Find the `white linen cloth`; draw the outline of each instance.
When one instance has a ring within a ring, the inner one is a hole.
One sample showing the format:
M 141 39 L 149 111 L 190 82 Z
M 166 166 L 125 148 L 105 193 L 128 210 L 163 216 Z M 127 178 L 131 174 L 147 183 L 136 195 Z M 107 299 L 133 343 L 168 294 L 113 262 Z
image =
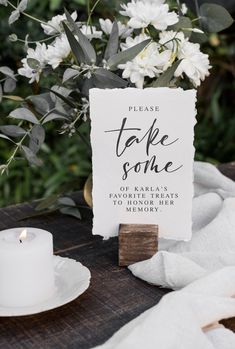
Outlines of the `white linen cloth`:
M 152 284 L 178 290 L 163 297 L 159 303 L 136 318 L 123 327 L 98 349 L 157 349 L 235 349 L 235 334 L 221 325 L 216 324 L 219 320 L 235 316 L 235 291 L 235 183 L 223 175 L 211 164 L 199 162 L 195 162 L 194 173 L 194 179 L 195 195 L 193 201 L 193 236 L 190 242 L 180 242 L 169 240 L 159 240 L 159 250 L 151 259 L 128 266 L 130 271 L 136 276 Z M 212 329 L 205 329 L 213 323 L 217 325 Z
M 235 267 L 226 267 L 194 282 L 180 291 L 176 291 L 164 296 L 160 302 L 152 308 L 146 311 L 123 327 L 116 333 L 103 345 L 96 348 L 99 349 L 160 349 L 235 349 L 235 336 L 230 330 L 226 329 L 222 326 L 208 331 L 203 331 L 203 328 L 224 318 L 235 316 L 235 299 L 230 297 L 235 294 Z
M 149 260 L 133 264 L 129 268 L 134 275 L 150 283 L 174 289 L 179 289 L 187 285 L 193 281 L 225 266 L 235 265 L 235 182 L 224 176 L 211 164 L 200 162 L 195 162 L 194 171 L 194 179 L 195 195 L 193 201 L 193 235 L 191 241 L 187 242 L 178 242 L 171 240 L 166 240 L 160 239 L 159 244 L 159 251 Z

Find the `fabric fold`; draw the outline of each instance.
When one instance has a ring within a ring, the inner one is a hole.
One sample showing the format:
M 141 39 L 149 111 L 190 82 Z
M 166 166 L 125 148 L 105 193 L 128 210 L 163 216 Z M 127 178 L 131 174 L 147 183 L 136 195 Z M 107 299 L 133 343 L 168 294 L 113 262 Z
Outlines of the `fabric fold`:
M 222 319 L 235 316 L 235 299 L 229 296 L 235 292 L 235 283 L 229 282 L 228 290 L 224 284 L 228 281 L 229 277 L 233 278 L 235 273 L 235 267 L 228 267 L 193 282 L 190 287 L 186 287 L 179 291 L 175 291 L 164 296 L 158 304 L 145 312 L 124 326 L 109 339 L 105 344 L 98 347 L 95 349 L 128 349 L 132 348 L 139 349 L 153 349 L 157 348 L 166 349 L 201 349 L 218 349 L 214 344 L 215 340 L 219 339 L 224 346 L 219 349 L 232 349 L 231 344 L 233 341 L 232 334 L 223 328 L 220 332 L 216 327 L 211 330 L 204 331 L 205 327 Z M 220 286 L 215 294 L 213 287 L 215 283 Z M 220 339 L 220 335 L 225 336 Z

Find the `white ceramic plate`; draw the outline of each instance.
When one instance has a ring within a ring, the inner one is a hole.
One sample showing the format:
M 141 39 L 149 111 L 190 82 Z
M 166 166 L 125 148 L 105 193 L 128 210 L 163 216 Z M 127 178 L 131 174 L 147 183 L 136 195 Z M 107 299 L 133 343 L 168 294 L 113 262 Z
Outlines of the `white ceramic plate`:
M 33 306 L 27 307 L 4 307 L 0 305 L 0 317 L 21 316 L 30 315 L 46 311 L 57 308 L 70 302 L 75 299 L 83 293 L 89 287 L 91 275 L 89 269 L 81 264 L 81 263 L 69 258 L 65 258 L 58 256 L 54 256 L 55 269 L 55 276 L 56 288 L 54 294 L 47 300 L 42 303 Z

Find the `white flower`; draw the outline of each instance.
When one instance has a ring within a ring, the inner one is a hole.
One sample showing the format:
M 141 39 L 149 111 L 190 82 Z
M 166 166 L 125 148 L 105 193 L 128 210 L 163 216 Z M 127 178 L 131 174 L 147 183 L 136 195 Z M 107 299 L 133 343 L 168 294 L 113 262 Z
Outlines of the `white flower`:
M 83 25 L 82 26 L 80 29 L 83 34 L 90 40 L 94 38 L 96 38 L 100 39 L 102 36 L 102 32 L 97 30 L 95 26 L 91 26 Z
M 185 41 L 181 47 L 180 51 L 178 53 L 178 59 L 182 61 L 176 70 L 174 75 L 177 77 L 181 76 L 184 72 L 187 75 L 195 87 L 199 86 L 201 82 L 205 79 L 205 77 L 209 75 L 209 70 L 211 67 L 209 63 L 208 55 L 201 52 L 199 44 L 196 44 Z
M 113 24 L 113 22 L 109 19 L 99 19 L 99 22 L 102 30 L 106 35 L 110 35 L 112 30 Z M 133 31 L 133 29 L 128 27 L 128 26 L 124 24 L 119 21 L 117 23 L 119 31 L 119 36 L 122 38 L 127 38 Z
M 187 12 L 188 10 L 188 8 L 185 3 L 182 3 L 181 7 L 181 11 L 184 16 Z
M 36 46 L 35 50 L 31 48 L 28 48 L 26 58 L 22 59 L 23 67 L 18 69 L 18 73 L 21 75 L 26 77 L 30 79 L 29 83 L 31 83 L 35 81 L 39 82 L 40 75 L 43 69 L 47 63 L 47 48 L 45 44 L 37 43 Z M 37 62 L 38 67 L 34 69 L 30 67 L 27 61 L 29 59 L 35 59 Z
M 168 68 L 170 64 L 171 52 L 169 49 L 160 53 L 158 49 L 158 45 L 156 43 L 152 43 L 149 45 L 131 61 L 124 64 L 120 64 L 118 67 L 123 70 L 122 76 L 126 79 L 130 78 L 131 82 L 135 84 L 137 88 L 143 88 L 144 82 L 145 77 L 153 78 L 161 73 Z
M 45 34 L 50 35 L 54 35 L 63 32 L 63 28 L 62 23 L 65 19 L 66 21 L 66 16 L 64 13 L 63 15 L 59 15 L 55 16 L 45 24 L 41 24 L 41 25 L 44 30 Z M 74 21 L 77 19 L 77 13 L 75 10 L 71 15 Z
M 166 30 L 167 27 L 174 24 L 178 22 L 178 15 L 174 12 L 169 12 L 169 5 L 161 3 L 164 1 L 155 0 L 157 1 L 151 0 L 143 0 L 145 1 L 137 0 L 133 0 L 130 2 L 126 4 L 128 5 L 122 4 L 123 11 L 119 11 L 122 15 L 130 17 L 128 24 L 131 27 L 135 29 L 148 27 L 151 23 L 157 30 Z
M 47 56 L 48 64 L 52 66 L 53 69 L 57 68 L 62 61 L 68 57 L 71 51 L 71 49 L 69 43 L 65 34 L 62 34 L 62 35 L 56 38 L 54 42 L 50 45 L 48 45 L 47 54 Z
M 170 50 L 174 53 L 176 53 L 184 42 L 188 40 L 189 39 L 186 39 L 183 32 L 165 31 L 164 31 L 159 34 L 160 40 L 158 42 L 166 48 Z
M 122 50 L 125 50 L 142 42 L 150 38 L 149 36 L 144 33 L 141 33 L 140 35 L 133 37 L 135 38 L 129 37 L 127 37 L 125 43 L 121 43 L 121 45 L 120 45 Z

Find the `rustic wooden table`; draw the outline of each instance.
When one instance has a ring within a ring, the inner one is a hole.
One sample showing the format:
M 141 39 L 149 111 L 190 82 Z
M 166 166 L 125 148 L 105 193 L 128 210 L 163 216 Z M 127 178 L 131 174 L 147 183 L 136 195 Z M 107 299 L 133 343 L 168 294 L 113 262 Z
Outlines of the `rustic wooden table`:
M 148 284 L 132 276 L 128 269 L 118 267 L 118 250 L 117 237 L 104 242 L 101 237 L 91 235 L 91 225 L 92 213 L 88 208 L 83 210 L 83 218 L 81 222 L 73 218 L 56 213 L 41 217 L 27 219 L 22 221 L 24 217 L 33 213 L 34 204 L 24 204 L 0 209 L 0 230 L 18 226 L 32 226 L 48 230 L 53 233 L 55 254 L 65 257 L 69 257 L 80 261 L 91 270 L 92 277 L 90 287 L 84 294 L 74 301 L 60 308 L 33 316 L 5 318 L 0 318 L 0 349 L 87 349 L 102 343 L 123 325 L 147 309 L 158 303 L 161 298 L 167 291 Z M 228 320 L 226 325 L 235 331 L 235 319 Z M 82 203 L 82 194 L 77 194 L 76 199 L 78 203 Z M 220 168 L 223 172 L 228 173 L 226 168 Z M 228 172 L 232 178 L 231 167 Z

